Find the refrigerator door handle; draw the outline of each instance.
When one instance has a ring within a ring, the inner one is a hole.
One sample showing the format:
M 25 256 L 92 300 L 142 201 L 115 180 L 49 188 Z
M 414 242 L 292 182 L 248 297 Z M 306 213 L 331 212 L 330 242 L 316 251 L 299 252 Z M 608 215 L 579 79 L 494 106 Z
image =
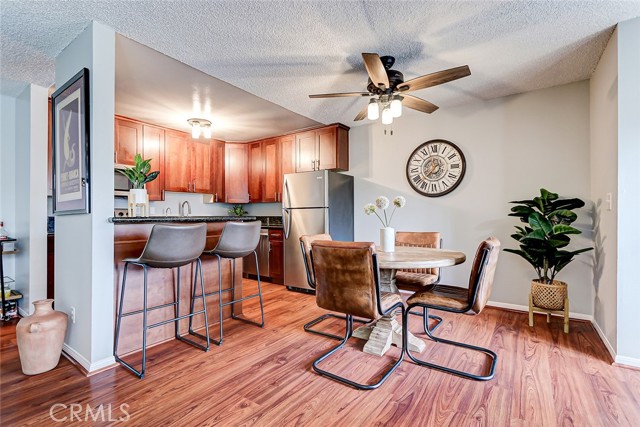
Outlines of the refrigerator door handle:
M 285 240 L 289 238 L 290 233 L 291 229 L 291 221 L 290 216 L 291 214 L 289 209 L 283 207 L 282 212 L 283 210 L 284 236 Z

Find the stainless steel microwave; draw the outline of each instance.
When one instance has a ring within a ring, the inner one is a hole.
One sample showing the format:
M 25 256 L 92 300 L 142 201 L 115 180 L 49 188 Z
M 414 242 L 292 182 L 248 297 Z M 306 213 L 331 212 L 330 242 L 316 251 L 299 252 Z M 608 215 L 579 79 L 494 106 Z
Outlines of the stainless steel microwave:
M 128 178 L 118 171 L 124 169 L 116 167 L 114 170 L 114 193 L 115 197 L 128 197 L 129 191 L 132 187 L 132 185 Z

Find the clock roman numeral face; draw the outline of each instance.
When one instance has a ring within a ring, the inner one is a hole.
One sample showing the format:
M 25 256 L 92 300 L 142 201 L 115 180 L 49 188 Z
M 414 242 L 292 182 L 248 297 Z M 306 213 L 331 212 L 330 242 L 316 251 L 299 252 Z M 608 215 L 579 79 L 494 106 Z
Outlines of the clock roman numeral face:
M 406 173 L 409 184 L 416 192 L 429 197 L 438 197 L 453 191 L 460 183 L 464 176 L 466 163 L 462 151 L 453 143 L 443 140 L 433 140 L 422 144 L 411 154 L 407 163 Z

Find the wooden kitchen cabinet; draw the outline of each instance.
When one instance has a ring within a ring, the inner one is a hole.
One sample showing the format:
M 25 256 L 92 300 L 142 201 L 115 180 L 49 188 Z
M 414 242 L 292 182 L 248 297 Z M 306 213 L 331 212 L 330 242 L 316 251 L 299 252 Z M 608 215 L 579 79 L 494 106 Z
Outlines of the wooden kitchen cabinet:
M 261 141 L 248 143 L 248 184 L 249 202 L 258 202 L 262 201 L 262 187 L 264 175 L 264 170 L 263 145 Z
M 212 179 L 212 186 L 213 202 L 221 202 L 225 200 L 225 145 L 224 141 L 216 140 L 211 140 L 211 148 L 213 160 L 212 173 L 211 171 Z
M 191 173 L 189 167 L 191 160 L 191 154 L 188 145 L 187 134 L 181 132 L 166 130 L 165 133 L 165 191 L 186 192 L 190 191 Z
M 213 156 L 210 140 L 196 140 L 191 138 L 190 134 L 169 130 L 165 130 L 165 190 L 170 191 L 212 194 L 213 190 L 212 176 Z
M 191 139 L 190 143 L 191 159 L 190 169 L 192 173 L 191 180 L 190 191 L 196 193 L 209 194 L 213 194 L 212 185 L 212 173 L 213 161 L 210 140 L 199 140 Z
M 225 203 L 249 203 L 248 180 L 248 144 L 238 143 L 225 143 L 225 177 L 224 181 L 225 189 Z
M 269 271 L 271 279 L 275 283 L 284 284 L 284 234 L 283 230 L 275 229 L 269 229 Z
M 164 200 L 165 178 L 165 131 L 161 128 L 148 125 L 143 125 L 143 159 L 151 159 L 150 165 L 152 171 L 159 171 L 160 173 L 156 179 L 146 184 L 147 193 L 150 201 Z
M 263 170 L 264 170 L 262 184 L 262 202 L 278 202 L 281 189 L 281 168 L 280 145 L 278 139 L 274 138 L 272 139 L 264 140 L 262 144 Z
M 295 139 L 296 163 L 296 172 L 300 172 L 329 169 L 330 170 L 348 170 L 349 166 L 349 148 L 348 133 L 349 129 L 345 126 L 340 124 L 333 125 L 296 134 Z
M 114 163 L 122 165 L 135 165 L 134 158 L 137 153 L 142 153 L 143 135 L 143 124 L 139 122 L 116 116 L 114 121 L 115 125 L 114 158 Z

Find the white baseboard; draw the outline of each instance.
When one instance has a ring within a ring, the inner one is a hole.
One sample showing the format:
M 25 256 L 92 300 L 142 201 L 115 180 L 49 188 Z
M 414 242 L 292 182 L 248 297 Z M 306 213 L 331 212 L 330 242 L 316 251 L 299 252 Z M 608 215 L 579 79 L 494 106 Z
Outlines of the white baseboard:
M 21 307 L 18 307 L 18 314 L 22 317 L 28 317 L 30 314 Z
M 598 324 L 595 320 L 595 319 L 591 322 L 594 328 L 598 334 L 601 340 L 604 344 L 611 356 L 613 360 L 617 362 L 617 360 L 616 359 L 620 356 L 617 356 L 615 350 Z
M 495 307 L 508 309 L 516 311 L 528 312 L 530 307 L 523 305 L 514 304 L 492 301 L 488 301 L 487 305 Z M 586 320 L 592 322 L 594 319 L 592 315 L 583 314 L 583 313 L 570 312 L 568 316 L 572 319 L 581 320 Z
M 96 362 L 92 363 L 74 349 L 70 347 L 67 343 L 63 343 L 63 351 L 67 357 L 71 359 L 82 366 L 89 374 L 93 372 L 110 366 L 115 364 L 115 359 L 112 355 Z
M 624 365 L 636 368 L 640 368 L 640 359 L 624 356 L 623 356 L 618 355 L 614 357 L 614 360 L 616 364 Z

